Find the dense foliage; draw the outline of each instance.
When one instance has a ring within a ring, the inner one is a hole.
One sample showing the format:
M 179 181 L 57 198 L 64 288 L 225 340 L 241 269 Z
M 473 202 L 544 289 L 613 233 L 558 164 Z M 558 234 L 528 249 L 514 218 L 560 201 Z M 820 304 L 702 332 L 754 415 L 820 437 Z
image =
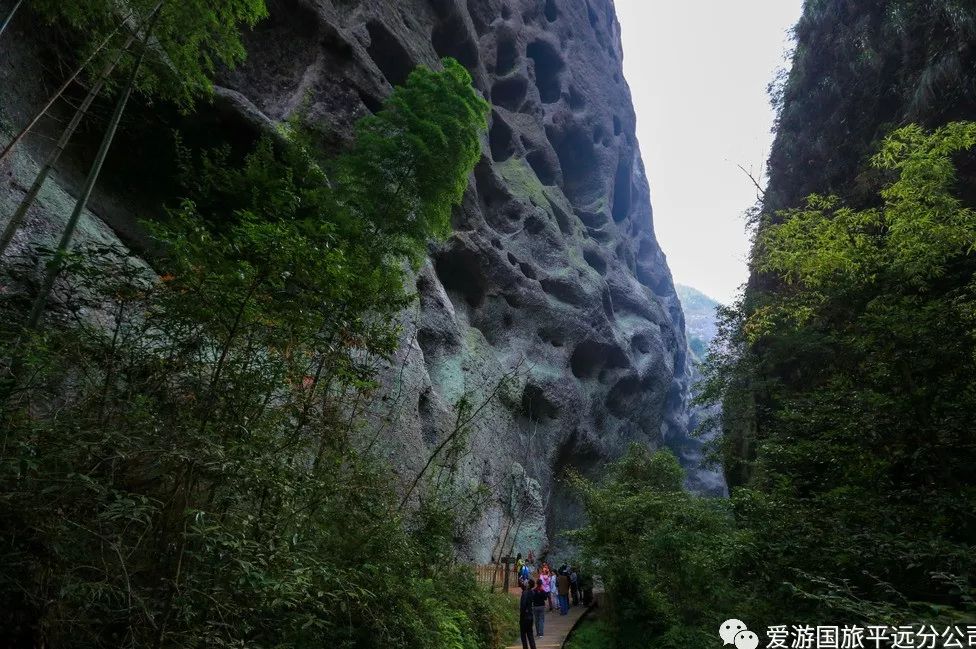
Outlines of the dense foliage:
M 973 425 L 976 402 L 976 211 L 959 195 L 958 166 L 976 146 L 976 123 L 958 122 L 929 132 L 915 125 L 899 129 L 886 138 L 871 164 L 885 183 L 875 207 L 855 209 L 836 196 L 810 196 L 803 206 L 767 217 L 758 231 L 755 267 L 775 279 L 776 290 L 750 292 L 748 305 L 726 310 L 719 339 L 709 356 L 706 396 L 725 400 L 727 418 L 752 410 L 749 434 L 727 437 L 723 455 L 730 474 L 740 479 L 728 502 L 698 498 L 681 491 L 681 470 L 670 455 L 634 449 L 597 484 L 577 480 L 591 523 L 579 536 L 587 556 L 605 580 L 610 607 L 607 623 L 613 647 L 697 646 L 714 640 L 715 629 L 727 618 L 747 619 L 751 629 L 786 623 L 949 624 L 971 619 L 976 610 L 976 486 L 972 478 L 976 449 Z
M 119 67 L 124 72 L 134 64 L 134 58 L 119 55 L 131 44 L 128 34 L 142 35 L 147 27 L 152 26 L 150 53 L 140 71 L 139 86 L 144 92 L 188 106 L 212 89 L 211 78 L 218 66 L 233 66 L 246 58 L 240 30 L 252 26 L 268 15 L 265 0 L 33 0 L 30 7 L 52 22 L 64 27 L 69 37 L 78 42 L 83 56 L 98 50 L 97 62 L 119 59 Z M 97 50 L 106 41 L 108 46 Z
M 449 59 L 441 73 L 419 67 L 378 114 L 362 121 L 354 147 L 336 160 L 322 160 L 294 128 L 283 138 L 265 139 L 241 162 L 223 149 L 199 154 L 183 146 L 185 198 L 154 231 L 162 255 L 145 263 L 112 246 L 91 245 L 71 253 L 57 305 L 40 331 L 23 331 L 22 297 L 6 294 L 2 317 L 5 392 L 0 451 L 0 619 L 6 645 L 76 647 L 410 647 L 488 649 L 510 634 L 507 609 L 482 591 L 450 555 L 452 526 L 434 493 L 417 513 L 402 509 L 391 470 L 355 445 L 363 405 L 375 395 L 374 368 L 397 344 L 396 313 L 408 302 L 403 269 L 430 237 L 445 233 L 477 154 L 487 110 L 462 67 Z
M 714 641 L 714 631 L 725 618 L 734 617 L 734 605 L 741 604 L 725 576 L 738 562 L 744 537 L 736 531 L 728 500 L 697 497 L 683 490 L 684 473 L 674 455 L 666 451 L 653 453 L 635 444 L 624 458 L 610 467 L 604 480 L 595 483 L 576 477 L 573 481 L 582 497 L 589 524 L 575 536 L 594 573 L 601 575 L 609 603 L 605 624 L 614 647 L 673 647 L 700 646 Z
M 712 389 L 740 412 L 750 400 L 757 415 L 750 435 L 732 437 L 725 457 L 748 480 L 738 496 L 740 525 L 765 531 L 756 541 L 764 564 L 755 576 L 800 609 L 855 618 L 895 619 L 913 615 L 936 619 L 973 611 L 976 484 L 971 480 L 976 448 L 972 425 L 976 406 L 976 257 L 976 213 L 958 194 L 956 162 L 976 145 L 976 123 L 952 123 L 931 133 L 911 125 L 889 136 L 871 163 L 887 180 L 877 208 L 853 209 L 837 197 L 811 196 L 803 207 L 782 212 L 759 228 L 755 264 L 777 279 L 777 290 L 750 293 L 749 307 L 728 313 L 723 344 L 712 358 Z

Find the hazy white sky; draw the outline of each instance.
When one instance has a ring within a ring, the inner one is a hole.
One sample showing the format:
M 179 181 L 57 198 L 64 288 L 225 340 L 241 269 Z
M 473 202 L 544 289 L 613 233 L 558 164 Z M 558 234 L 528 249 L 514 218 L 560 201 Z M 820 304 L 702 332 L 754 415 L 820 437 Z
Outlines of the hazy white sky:
M 623 35 L 625 72 L 634 97 L 638 123 L 638 135 L 650 183 L 656 232 L 676 281 L 698 289 L 721 302 L 728 302 L 747 277 L 745 261 L 749 245 L 742 215 L 756 200 L 756 189 L 737 164 L 760 178 L 768 155 L 773 117 L 765 89 L 777 70 L 787 64 L 784 59 L 789 43 L 787 34 L 800 15 L 802 0 L 615 0 Z

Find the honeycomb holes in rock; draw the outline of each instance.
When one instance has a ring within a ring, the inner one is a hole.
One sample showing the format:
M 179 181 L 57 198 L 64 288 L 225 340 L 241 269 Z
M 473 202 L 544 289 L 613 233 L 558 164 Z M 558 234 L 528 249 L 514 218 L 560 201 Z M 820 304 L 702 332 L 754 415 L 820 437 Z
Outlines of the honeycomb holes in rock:
M 496 81 L 491 90 L 491 100 L 494 105 L 499 106 L 513 112 L 518 112 L 525 101 L 528 90 L 528 80 L 524 77 L 520 75 L 515 75 Z
M 393 33 L 381 22 L 372 19 L 366 26 L 370 39 L 370 43 L 367 52 L 388 82 L 395 86 L 403 84 L 416 64 L 407 50 Z
M 561 73 L 565 66 L 565 62 L 556 47 L 547 41 L 537 40 L 528 45 L 526 54 L 534 63 L 536 85 L 539 91 L 541 101 L 545 104 L 550 104 L 558 102 L 561 96 Z
M 637 407 L 643 388 L 642 384 L 638 376 L 634 375 L 629 375 L 616 383 L 610 390 L 605 400 L 605 404 L 609 412 L 619 417 L 624 418 Z
M 604 182 L 600 170 L 600 161 L 596 153 L 592 139 L 588 132 L 577 125 L 572 125 L 562 129 L 549 125 L 546 130 L 549 139 L 558 157 L 563 177 L 564 193 L 576 205 L 587 205 L 591 203 L 605 192 Z
M 595 378 L 602 370 L 625 368 L 631 364 L 623 351 L 612 345 L 591 340 L 584 340 L 576 346 L 571 355 L 570 360 L 571 371 L 576 378 L 583 379 Z
M 461 295 L 466 303 L 473 308 L 478 308 L 483 304 L 487 289 L 487 281 L 482 270 L 479 255 L 476 251 L 461 249 L 455 249 L 441 253 L 435 263 L 435 271 L 446 291 Z
M 557 6 L 555 0 L 546 0 L 544 14 L 546 18 L 549 22 L 554 22 L 558 19 L 559 15 L 559 11 Z
M 546 186 L 553 186 L 557 185 L 560 178 L 559 168 L 556 163 L 546 151 L 542 149 L 530 150 L 526 157 L 527 161 L 542 184 Z
M 506 121 L 495 111 L 492 116 L 492 122 L 489 131 L 489 146 L 493 162 L 503 162 L 511 158 L 514 154 L 516 149 L 512 129 Z
M 545 391 L 540 387 L 532 383 L 528 383 L 523 392 L 521 402 L 521 413 L 531 421 L 538 422 L 548 419 L 554 419 L 558 417 L 560 410 L 558 406 L 546 396 Z
M 519 59 L 519 53 L 515 34 L 507 30 L 500 30 L 497 37 L 496 50 L 495 74 L 500 77 L 508 75 L 515 69 Z
M 540 281 L 543 291 L 557 300 L 575 306 L 582 306 L 587 303 L 587 298 L 585 294 L 575 282 L 570 281 L 558 278 L 545 278 Z
M 432 44 L 439 58 L 452 57 L 468 70 L 472 72 L 478 68 L 480 61 L 480 55 L 478 46 L 460 13 L 453 13 L 445 20 L 440 21 L 435 27 L 432 33 Z
M 624 221 L 630 214 L 632 195 L 633 154 L 627 152 L 622 152 L 615 175 L 613 201 L 611 213 L 613 220 L 617 223 Z
M 593 249 L 584 249 L 583 256 L 587 264 L 601 275 L 605 275 L 607 271 L 607 262 L 600 253 Z

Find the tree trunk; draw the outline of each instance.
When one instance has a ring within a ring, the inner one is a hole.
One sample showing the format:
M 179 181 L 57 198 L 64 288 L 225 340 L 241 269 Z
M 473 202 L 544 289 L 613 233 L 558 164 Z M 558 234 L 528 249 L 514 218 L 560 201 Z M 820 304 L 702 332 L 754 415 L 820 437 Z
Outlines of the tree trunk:
M 153 10 L 142 41 L 140 52 L 124 89 L 117 103 L 109 125 L 87 178 L 84 188 L 66 225 L 54 256 L 49 263 L 43 284 L 34 302 L 27 326 L 29 330 L 36 330 L 72 240 L 75 229 L 86 206 L 112 143 L 119 124 L 136 81 L 138 73 L 148 48 L 148 43 L 163 4 L 159 2 Z
M 131 34 L 124 45 L 117 58 L 106 65 L 100 74 L 99 78 L 76 111 L 71 121 L 62 134 L 55 148 L 48 157 L 30 189 L 7 224 L 0 238 L 0 257 L 2 257 L 24 219 L 28 210 L 34 202 L 53 168 L 65 150 L 77 128 L 87 113 L 87 111 L 104 86 L 111 74 L 135 39 L 135 34 Z
M 7 15 L 2 24 L 0 24 L 0 37 L 2 35 L 11 22 L 13 18 L 22 4 L 24 0 L 18 0 L 16 3 Z
M 50 98 L 45 105 L 30 121 L 6 146 L 0 154 L 0 163 L 6 158 L 17 144 L 19 144 L 40 120 L 63 93 L 97 55 L 111 40 L 123 25 L 125 21 L 119 24 L 75 70 L 72 74 Z

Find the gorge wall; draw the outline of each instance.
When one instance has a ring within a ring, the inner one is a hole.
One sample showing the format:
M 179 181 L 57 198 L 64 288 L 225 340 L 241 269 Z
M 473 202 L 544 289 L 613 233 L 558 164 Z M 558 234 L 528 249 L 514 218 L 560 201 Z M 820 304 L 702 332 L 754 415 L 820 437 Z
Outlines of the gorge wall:
M 454 57 L 471 72 L 476 86 L 492 104 L 489 133 L 462 206 L 455 211 L 453 236 L 433 248 L 416 278 L 417 307 L 405 315 L 401 349 L 383 373 L 386 393 L 372 405 L 366 438 L 406 476 L 416 475 L 454 427 L 457 405 L 463 397 L 481 409 L 468 430 L 469 450 L 459 461 L 464 482 L 489 487 L 492 504 L 470 533 L 463 550 L 472 560 L 485 561 L 511 549 L 543 551 L 557 541 L 557 532 L 577 525 L 580 512 L 558 476 L 571 467 L 591 476 L 632 443 L 680 448 L 687 440 L 689 366 L 683 316 L 663 253 L 655 239 L 648 187 L 635 135 L 635 117 L 621 64 L 620 30 L 611 0 L 271 0 L 269 17 L 248 36 L 248 62 L 219 79 L 214 103 L 192 119 L 235 133 L 266 127 L 299 115 L 324 133 L 325 146 L 341 148 L 351 137 L 354 121 L 379 107 L 384 97 L 419 64 L 435 66 L 441 57 Z M 87 216 L 84 236 L 139 240 L 134 217 L 150 215 L 166 192 L 155 186 L 102 189 Z M 36 75 L 34 32 L 22 23 L 2 70 L 4 130 L 21 123 L 45 93 Z M 78 190 L 78 163 L 68 158 L 32 213 L 30 227 L 17 239 L 20 247 L 57 231 L 68 197 Z M 42 141 L 24 149 L 4 172 L 0 195 L 1 214 L 10 214 L 29 182 L 34 159 L 47 145 Z M 118 165 L 133 150 L 112 152 Z

